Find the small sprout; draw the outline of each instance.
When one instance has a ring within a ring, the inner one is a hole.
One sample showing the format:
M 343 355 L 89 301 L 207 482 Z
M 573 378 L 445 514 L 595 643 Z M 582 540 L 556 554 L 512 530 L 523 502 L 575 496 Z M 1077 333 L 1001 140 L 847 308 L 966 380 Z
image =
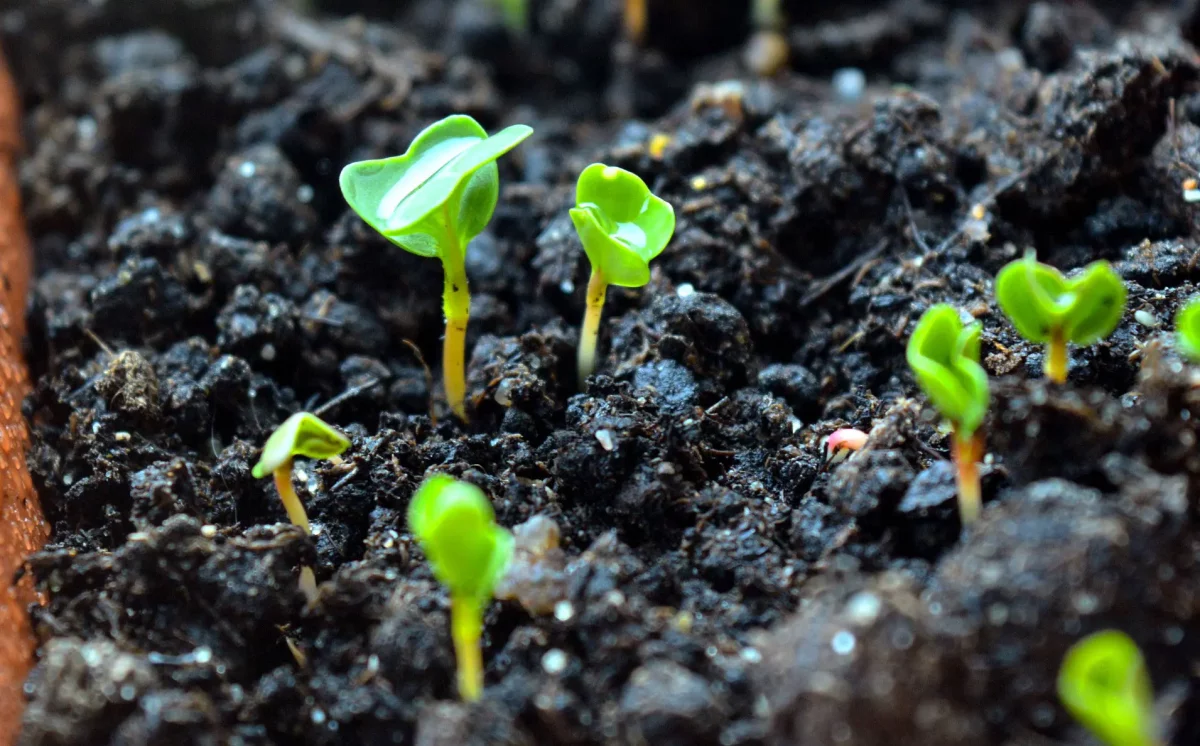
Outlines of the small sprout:
M 587 308 L 582 328 L 578 354 L 578 375 L 581 390 L 594 369 L 597 338 L 608 284 L 632 288 L 643 286 L 650 280 L 649 261 L 660 254 L 672 237 L 675 226 L 675 215 L 671 205 L 653 194 L 639 176 L 623 169 L 597 163 L 589 166 L 581 173 L 577 183 L 576 206 L 569 212 L 592 268 L 587 294 Z
M 1093 262 L 1077 275 L 1068 279 L 1054 267 L 1036 261 L 1036 252 L 1029 250 L 1025 255 L 1002 268 L 995 280 L 996 299 L 1021 336 L 1031 342 L 1047 345 L 1044 368 L 1047 377 L 1058 384 L 1066 381 L 1068 365 L 1067 344 L 1090 345 L 1110 335 L 1119 322 L 1125 306 L 1126 290 L 1123 282 L 1106 260 Z
M 253 478 L 260 479 L 273 474 L 276 488 L 289 518 L 293 524 L 302 528 L 306 534 L 312 534 L 305 509 L 294 489 L 292 482 L 292 466 L 294 457 L 317 459 L 331 459 L 343 453 L 351 444 L 348 438 L 313 414 L 305 412 L 299 412 L 291 416 L 270 435 L 264 446 L 259 460 L 252 470 Z M 315 577 L 311 568 L 304 566 L 301 570 L 301 587 L 310 602 L 316 598 Z
M 1176 337 L 1176 348 L 1184 357 L 1193 362 L 1200 362 L 1200 297 L 1189 300 L 1180 310 L 1175 317 Z
M 928 309 L 921 318 L 908 343 L 906 356 L 920 386 L 940 413 L 952 425 L 952 452 L 956 464 L 960 514 L 963 525 L 968 525 L 977 520 L 981 510 L 981 495 L 977 463 L 983 454 L 983 439 L 978 431 L 984 420 L 989 402 L 989 390 L 987 374 L 979 364 L 981 325 L 976 321 L 964 327 L 955 308 L 940 303 Z
M 866 443 L 868 439 L 867 433 L 853 428 L 843 428 L 835 431 L 826 438 L 824 445 L 824 459 L 827 464 L 831 465 L 842 461 L 852 453 L 861 449 Z
M 1057 680 L 1058 697 L 1072 716 L 1108 746 L 1158 746 L 1162 743 L 1154 707 L 1152 684 L 1141 652 L 1135 642 L 1124 633 L 1116 630 L 1105 630 L 1087 636 L 1071 647 L 1065 656 Z
M 348 164 L 340 174 L 340 185 L 346 202 L 363 220 L 389 240 L 409 252 L 426 257 L 440 257 L 444 270 L 443 309 L 447 324 L 443 351 L 443 374 L 448 403 L 456 415 L 465 422 L 465 339 L 470 303 L 465 266 L 465 246 L 487 227 L 496 206 L 500 189 L 496 160 L 520 144 L 533 132 L 527 125 L 513 125 L 491 136 L 470 116 L 452 115 L 429 126 L 416 137 L 404 155 Z
M 781 0 L 753 0 L 751 7 L 751 24 L 755 31 L 748 42 L 744 55 L 745 64 L 755 73 L 761 76 L 773 76 L 787 65 L 790 53 L 789 44 L 784 33 L 787 23 L 783 13 Z
M 451 599 L 451 628 L 458 669 L 457 677 L 460 696 L 467 701 L 479 700 L 483 687 L 483 669 L 481 643 L 484 610 L 512 560 L 514 539 L 510 532 L 494 523 L 494 513 L 490 503 L 479 487 L 442 475 L 434 475 L 425 480 L 413 496 L 408 509 L 408 526 L 422 546 L 436 578 L 448 589 Z

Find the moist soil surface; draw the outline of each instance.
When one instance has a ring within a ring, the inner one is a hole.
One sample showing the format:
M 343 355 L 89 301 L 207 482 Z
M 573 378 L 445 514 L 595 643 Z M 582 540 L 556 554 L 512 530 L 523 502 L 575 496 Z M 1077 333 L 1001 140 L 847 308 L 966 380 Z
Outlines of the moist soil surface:
M 643 46 L 624 38 L 620 4 L 609 0 L 532 0 L 528 35 L 509 34 L 486 2 L 317 2 L 12 0 L 0 13 L 0 37 L 26 100 L 23 188 L 37 259 L 27 350 L 36 385 L 25 406 L 35 439 L 28 462 L 54 532 L 49 546 L 26 563 L 47 601 L 30 611 L 41 642 L 20 742 L 24 744 L 1002 744 L 1088 743 L 1055 701 L 1054 679 L 1065 649 L 1085 633 L 1116 626 L 1143 646 L 1172 744 L 1200 740 L 1200 531 L 1200 376 L 1172 350 L 1172 316 L 1200 276 L 1200 219 L 1182 184 L 1200 173 L 1199 18 L 1195 3 L 978 3 L 923 0 L 788 4 L 790 69 L 763 80 L 744 67 L 748 4 L 653 0 Z M 460 111 L 493 129 L 523 121 L 537 134 L 500 163 L 502 193 L 491 227 L 470 246 L 469 425 L 448 416 L 440 390 L 441 266 L 391 246 L 345 207 L 335 177 L 346 161 L 400 153 L 427 123 Z M 483 701 L 457 702 L 446 598 L 404 522 L 414 487 L 437 471 L 477 483 L 523 542 L 507 590 L 487 611 Z M 645 288 L 609 290 L 597 374 L 578 392 L 573 363 L 589 267 L 567 216 L 578 171 L 597 160 L 634 170 L 677 209 L 678 229 Z M 922 311 L 947 301 L 983 322 L 983 363 L 993 377 L 980 524 L 961 529 L 946 435 L 907 371 L 903 347 Z M 1129 308 L 1109 340 L 1073 352 L 1069 384 L 1053 387 L 1041 379 L 1042 349 L 1018 338 L 990 295 L 993 274 L 1029 246 L 1065 271 L 1108 258 L 1128 284 Z M 298 409 L 316 410 L 354 441 L 341 460 L 298 464 L 295 479 L 316 531 L 312 539 L 289 524 L 271 483 L 250 476 L 263 440 Z M 821 441 L 840 426 L 870 431 L 868 445 L 841 463 L 825 466 Z M 321 595 L 308 607 L 297 584 L 300 566 L 315 566 Z

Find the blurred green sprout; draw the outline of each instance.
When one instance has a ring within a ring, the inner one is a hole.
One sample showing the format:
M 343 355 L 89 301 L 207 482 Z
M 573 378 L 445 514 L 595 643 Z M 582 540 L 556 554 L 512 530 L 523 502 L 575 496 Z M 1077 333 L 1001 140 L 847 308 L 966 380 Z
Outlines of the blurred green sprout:
M 1084 346 L 1090 345 L 1109 336 L 1119 323 L 1126 302 L 1126 290 L 1123 282 L 1107 261 L 1092 262 L 1078 275 L 1068 278 L 1052 266 L 1038 262 L 1034 251 L 1028 250 L 1025 255 L 1002 268 L 995 280 L 995 295 L 1000 306 L 1022 337 L 1031 342 L 1046 345 L 1044 370 L 1047 377 L 1058 384 L 1066 381 L 1068 369 L 1068 343 Z
M 482 491 L 472 484 L 443 475 L 434 475 L 425 480 L 413 496 L 408 509 L 408 526 L 422 546 L 436 578 L 448 589 L 451 600 L 451 632 L 456 654 L 458 687 L 461 698 L 468 701 L 479 700 L 483 687 L 483 670 L 481 645 L 484 609 L 492 599 L 496 585 L 506 572 L 513 554 L 514 539 L 509 531 L 495 524 L 492 506 Z
M 528 33 L 529 17 L 529 0 L 490 0 L 491 4 L 499 9 L 505 26 L 513 35 L 522 36 Z
M 942 416 L 951 424 L 954 460 L 956 464 L 960 515 L 964 526 L 973 523 L 981 513 L 981 493 L 977 463 L 983 455 L 984 445 L 980 429 L 986 415 L 989 403 L 989 388 L 987 374 L 979 363 L 981 326 L 978 321 L 964 326 L 956 309 L 946 304 L 939 304 L 928 309 L 922 316 L 907 345 L 906 357 L 919 385 Z
M 1115 630 L 1105 630 L 1087 636 L 1073 645 L 1064 657 L 1057 680 L 1057 688 L 1060 700 L 1071 715 L 1108 746 L 1160 746 L 1159 724 L 1155 712 L 1152 684 L 1141 652 L 1136 643 L 1125 633 Z
M 311 535 L 311 529 L 304 506 L 295 491 L 292 481 L 293 460 L 297 457 L 313 459 L 332 459 L 343 453 L 350 445 L 349 439 L 315 415 L 307 412 L 300 412 L 291 416 L 272 433 L 264 445 L 260 458 L 252 470 L 253 478 L 260 479 L 272 474 L 276 488 L 290 521 Z M 309 566 L 301 569 L 300 585 L 310 603 L 316 596 L 315 576 Z
M 443 377 L 449 406 L 460 419 L 466 422 L 465 387 L 465 343 L 470 303 L 464 255 L 469 242 L 485 229 L 495 210 L 499 193 L 499 178 L 496 160 L 520 144 L 533 132 L 527 125 L 513 125 L 491 136 L 472 117 L 454 114 L 427 127 L 414 140 L 405 155 L 351 163 L 342 170 L 339 182 L 346 202 L 369 225 L 399 247 L 419 256 L 441 258 L 444 271 L 443 307 L 446 323 L 443 356 Z
M 1176 348 L 1184 357 L 1193 362 L 1200 363 L 1200 298 L 1192 298 L 1178 312 L 1175 319 L 1176 339 Z
M 580 389 L 594 370 L 599 327 L 608 286 L 642 287 L 650 280 L 649 262 L 660 254 L 672 238 L 675 227 L 675 215 L 671 205 L 653 194 L 641 178 L 621 168 L 595 163 L 584 169 L 577 182 L 576 206 L 570 210 L 570 215 L 592 268 L 587 291 L 587 303 L 578 350 L 578 375 Z

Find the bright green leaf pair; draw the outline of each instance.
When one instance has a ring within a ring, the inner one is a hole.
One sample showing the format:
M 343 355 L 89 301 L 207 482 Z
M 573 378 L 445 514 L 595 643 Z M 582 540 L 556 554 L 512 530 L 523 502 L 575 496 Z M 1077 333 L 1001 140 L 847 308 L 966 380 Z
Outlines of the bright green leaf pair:
M 1060 669 L 1057 684 L 1058 693 L 1063 704 L 1073 717 L 1109 746 L 1156 746 L 1160 743 L 1151 682 L 1141 651 L 1133 640 L 1120 631 L 1106 630 L 1089 635 L 1078 642 L 1067 652 Z
M 940 303 L 932 307 L 922 316 L 908 343 L 906 356 L 920 386 L 940 413 L 966 438 L 974 433 L 983 422 L 989 403 L 989 390 L 987 374 L 979 364 L 981 325 L 976 321 L 964 327 L 955 308 Z
M 486 600 L 491 598 L 494 587 L 504 574 L 512 555 L 513 538 L 510 532 L 495 524 L 492 506 L 478 486 L 444 475 L 434 475 L 427 479 L 414 494 L 408 510 L 408 526 L 421 543 L 437 579 L 454 594 Z
M 641 178 L 621 168 L 596 163 L 586 167 L 577 181 L 576 206 L 570 210 L 570 215 L 592 268 L 587 293 L 587 305 L 578 348 L 578 377 L 581 390 L 595 367 L 595 357 L 600 323 L 608 286 L 640 287 L 650 281 L 649 262 L 660 254 L 672 238 L 675 227 L 674 211 L 670 204 L 653 194 Z
M 470 116 L 453 115 L 431 125 L 421 132 L 402 156 L 351 163 L 341 172 L 340 183 L 346 202 L 372 227 L 394 243 L 415 254 L 428 257 L 442 256 L 447 251 L 463 252 L 468 242 L 484 230 L 492 217 L 499 195 L 497 159 L 517 146 L 533 132 L 527 125 L 513 125 L 491 136 Z
M 1068 278 L 1055 268 L 1037 261 L 1035 252 L 1029 250 L 1022 259 L 1015 260 L 1001 269 L 995 280 L 995 295 L 1000 306 L 1022 337 L 1031 342 L 1048 345 L 1045 368 L 1047 376 L 1057 382 L 1065 382 L 1067 371 L 1067 344 L 1090 345 L 1110 335 L 1120 321 L 1126 301 L 1126 290 L 1123 282 L 1107 261 L 1097 261 L 1090 264 L 1078 275 Z
M 663 251 L 674 233 L 675 223 L 674 211 L 670 204 L 654 195 L 639 176 L 620 168 L 597 163 L 587 167 L 578 178 L 576 193 L 576 207 L 569 211 L 593 270 L 602 274 L 607 284 L 625 287 L 641 287 L 650 280 L 649 262 Z
M 1176 347 L 1180 354 L 1193 362 L 1200 362 L 1200 298 L 1194 298 L 1184 305 L 1177 314 L 1175 321 L 1176 335 Z

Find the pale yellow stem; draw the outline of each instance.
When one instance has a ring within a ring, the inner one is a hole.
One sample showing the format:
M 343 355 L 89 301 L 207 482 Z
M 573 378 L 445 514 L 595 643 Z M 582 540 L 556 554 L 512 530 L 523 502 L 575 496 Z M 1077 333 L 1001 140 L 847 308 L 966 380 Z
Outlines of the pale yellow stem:
M 977 432 L 963 438 L 956 430 L 952 437 L 952 453 L 956 468 L 956 476 L 961 524 L 965 527 L 972 524 L 979 519 L 982 507 L 981 489 L 978 462 L 982 458 L 984 446 L 982 435 Z
M 577 360 L 579 389 L 583 391 L 587 379 L 596 369 L 596 353 L 600 323 L 608 285 L 602 273 L 597 269 L 593 269 L 587 289 L 586 311 L 581 329 Z
M 276 488 L 290 520 L 293 524 L 302 528 L 306 534 L 312 534 L 304 506 L 294 490 L 292 483 L 292 460 L 288 459 L 277 469 L 273 473 Z
M 446 220 L 451 229 L 447 231 L 446 244 L 443 248 L 442 255 L 444 274 L 443 308 L 446 321 L 446 330 L 443 349 L 443 378 L 448 404 L 461 421 L 467 422 L 465 399 L 466 390 L 465 373 L 465 354 L 466 334 L 470 309 L 470 300 L 465 265 L 465 257 L 447 206 L 443 208 L 446 212 Z
M 482 696 L 484 672 L 481 647 L 483 610 L 477 599 L 455 595 L 451 599 L 451 629 L 456 658 L 458 687 L 461 698 L 466 701 L 476 701 Z
M 1067 343 L 1060 330 L 1053 330 L 1045 353 L 1044 372 L 1046 377 L 1055 383 L 1066 383 L 1069 364 Z

